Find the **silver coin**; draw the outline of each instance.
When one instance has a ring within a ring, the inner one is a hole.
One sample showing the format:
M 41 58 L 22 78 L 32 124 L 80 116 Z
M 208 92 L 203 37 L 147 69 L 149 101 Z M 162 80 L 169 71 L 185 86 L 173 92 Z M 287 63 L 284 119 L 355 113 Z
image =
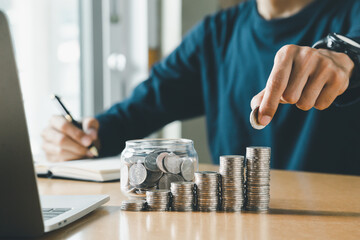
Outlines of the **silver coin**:
M 132 157 L 125 158 L 125 162 L 129 163 L 131 165 L 137 163 L 144 163 L 145 161 L 145 157 L 143 156 L 130 156 Z
M 126 200 L 122 201 L 121 208 L 121 210 L 130 211 L 142 211 L 144 209 L 146 202 L 144 200 L 140 200 L 130 199 L 131 200 Z
M 167 152 L 163 152 L 159 154 L 156 159 L 156 163 L 158 167 L 162 172 L 167 173 L 167 172 L 164 166 L 164 158 L 170 154 Z
M 146 180 L 145 181 L 148 185 L 155 186 L 161 177 L 162 177 L 163 173 L 163 172 L 160 171 L 156 172 L 148 171 Z
M 186 181 L 192 181 L 194 177 L 194 165 L 191 159 L 187 158 L 185 159 L 184 159 L 181 165 L 181 173 L 183 177 Z
M 136 150 L 129 148 L 131 149 L 128 149 L 121 154 L 126 158 L 129 158 L 133 156 L 135 151 Z
M 129 176 L 130 182 L 134 184 L 135 185 L 139 185 L 145 182 L 147 176 L 147 172 L 145 167 L 141 164 L 139 163 L 131 166 L 129 172 Z
M 250 116 L 250 123 L 253 128 L 257 130 L 260 130 L 266 127 L 267 126 L 264 126 L 258 123 L 258 116 L 259 106 L 257 107 L 253 110 L 251 111 Z
M 159 166 L 158 168 L 156 160 L 159 155 L 159 153 L 155 152 L 151 152 L 153 153 L 148 154 L 145 159 L 145 163 L 144 164 L 147 169 L 151 171 L 158 172 L 156 171 L 160 171 Z
M 181 165 L 182 161 L 178 156 L 172 153 L 170 153 L 165 157 L 163 161 L 164 161 L 164 166 L 167 171 L 171 173 L 176 174 L 180 173 L 181 169 Z

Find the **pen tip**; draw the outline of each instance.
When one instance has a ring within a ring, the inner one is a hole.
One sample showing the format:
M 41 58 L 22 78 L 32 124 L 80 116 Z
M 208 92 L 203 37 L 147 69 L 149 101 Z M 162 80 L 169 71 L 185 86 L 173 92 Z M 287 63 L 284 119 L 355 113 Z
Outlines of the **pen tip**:
M 96 157 L 100 156 L 99 155 L 97 148 L 94 146 L 90 148 L 89 151 Z
M 57 97 L 55 96 L 57 95 L 53 94 L 49 96 L 51 97 L 50 98 L 53 100 Z

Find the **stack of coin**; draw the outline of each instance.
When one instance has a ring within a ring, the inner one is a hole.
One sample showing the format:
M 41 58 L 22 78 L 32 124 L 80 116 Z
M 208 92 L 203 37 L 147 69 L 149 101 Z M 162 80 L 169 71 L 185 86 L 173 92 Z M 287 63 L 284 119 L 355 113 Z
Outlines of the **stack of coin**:
M 172 182 L 171 185 L 171 190 L 172 196 L 171 207 L 173 211 L 192 211 L 194 210 L 195 198 L 194 196 L 195 192 L 195 186 L 194 182 L 187 182 L 181 181 L 183 182 Z
M 146 193 L 146 195 L 147 209 L 151 211 L 167 211 L 169 210 L 170 196 L 170 190 L 166 190 L 162 189 L 164 190 L 148 190 Z
M 266 211 L 269 209 L 270 193 L 270 167 L 271 147 L 247 147 L 246 150 L 246 210 L 255 211 Z
M 201 172 L 196 172 L 195 175 L 195 182 L 197 187 L 196 191 L 197 195 L 197 209 L 200 211 L 214 211 L 218 210 L 219 198 L 219 175 L 217 172 L 207 171 L 203 171 Z
M 145 200 L 131 199 L 130 200 L 126 200 L 122 201 L 121 208 L 121 210 L 130 211 L 141 211 L 145 209 L 146 204 Z
M 244 187 L 243 189 L 244 181 L 243 175 L 244 173 L 244 156 L 236 155 L 220 156 L 220 165 L 219 172 L 221 176 L 221 205 L 220 209 L 223 211 L 241 211 L 243 206 L 244 198 Z

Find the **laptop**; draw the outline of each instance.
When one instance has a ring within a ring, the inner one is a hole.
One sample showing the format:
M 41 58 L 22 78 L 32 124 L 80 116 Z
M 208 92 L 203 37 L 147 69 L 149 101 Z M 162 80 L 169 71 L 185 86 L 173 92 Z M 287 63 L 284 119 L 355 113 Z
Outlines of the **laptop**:
M 4 14 L 0 10 L 0 239 L 12 237 L 19 237 L 19 238 L 40 236 L 45 233 L 65 226 L 73 222 L 89 213 L 108 201 L 109 195 L 53 196 L 39 196 L 30 146 L 25 116 L 23 103 L 11 40 L 8 23 Z

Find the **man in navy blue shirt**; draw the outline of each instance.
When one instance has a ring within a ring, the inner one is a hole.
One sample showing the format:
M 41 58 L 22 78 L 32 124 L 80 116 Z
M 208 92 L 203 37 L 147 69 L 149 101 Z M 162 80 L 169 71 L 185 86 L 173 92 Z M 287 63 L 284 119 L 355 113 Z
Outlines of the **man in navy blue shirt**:
M 54 117 L 43 133 L 44 143 L 43 147 L 49 160 L 61 161 L 92 156 L 85 147 L 95 140 L 100 148 L 100 156 L 118 155 L 123 149 L 125 140 L 141 138 L 159 129 L 169 122 L 205 115 L 207 122 L 208 140 L 214 164 L 218 162 L 219 155 L 232 154 L 243 154 L 247 145 L 263 145 L 272 147 L 272 168 L 350 174 L 360 174 L 360 123 L 360 105 L 357 101 L 360 97 L 360 81 L 359 66 L 346 54 L 327 49 L 315 49 L 310 47 L 316 42 L 334 32 L 352 39 L 353 43 L 360 42 L 360 0 L 251 0 L 234 7 L 207 17 L 194 28 L 183 40 L 179 47 L 165 59 L 154 66 L 148 79 L 139 85 L 128 99 L 115 105 L 95 118 L 86 118 L 83 122 L 85 132 L 78 130 L 61 117 Z M 249 113 L 259 105 L 258 123 L 267 127 L 260 131 L 253 129 L 249 122 Z

